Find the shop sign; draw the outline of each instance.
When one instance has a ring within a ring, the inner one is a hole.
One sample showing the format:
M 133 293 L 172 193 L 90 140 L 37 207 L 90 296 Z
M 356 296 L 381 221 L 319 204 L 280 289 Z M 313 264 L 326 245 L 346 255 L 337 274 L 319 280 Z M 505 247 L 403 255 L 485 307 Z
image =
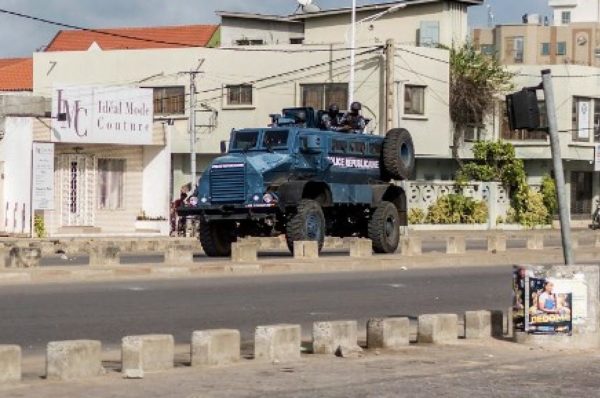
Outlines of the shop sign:
M 578 139 L 582 139 L 585 140 L 589 139 L 590 133 L 590 101 L 578 101 Z
M 53 89 L 52 108 L 52 141 L 60 143 L 144 145 L 152 144 L 153 116 L 153 90 L 127 87 L 62 87 L 58 86 Z
M 50 143 L 33 143 L 32 176 L 32 204 L 33 210 L 54 210 L 54 144 Z

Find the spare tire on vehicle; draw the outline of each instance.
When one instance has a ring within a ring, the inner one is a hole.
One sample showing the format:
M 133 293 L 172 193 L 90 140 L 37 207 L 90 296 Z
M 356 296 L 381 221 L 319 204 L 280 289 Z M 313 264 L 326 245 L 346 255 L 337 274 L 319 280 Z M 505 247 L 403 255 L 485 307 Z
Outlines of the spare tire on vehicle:
M 384 140 L 382 154 L 382 175 L 385 180 L 393 179 L 398 180 L 409 180 L 413 173 L 415 168 L 415 154 L 414 145 L 410 134 L 406 129 L 400 128 L 389 130 Z

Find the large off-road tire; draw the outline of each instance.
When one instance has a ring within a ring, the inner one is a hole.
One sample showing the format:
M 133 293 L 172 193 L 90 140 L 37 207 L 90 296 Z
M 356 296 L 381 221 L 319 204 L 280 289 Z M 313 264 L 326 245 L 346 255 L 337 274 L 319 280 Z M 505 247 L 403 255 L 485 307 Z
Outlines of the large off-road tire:
M 411 178 L 415 168 L 415 150 L 411 135 L 406 129 L 400 128 L 390 130 L 385 137 L 383 145 L 382 162 L 382 175 L 385 180 L 393 179 L 398 180 L 406 180 Z
M 288 221 L 286 227 L 286 241 L 289 249 L 293 254 L 294 241 L 317 241 L 320 252 L 324 243 L 326 226 L 324 214 L 321 206 L 318 201 L 307 199 L 302 199 L 298 204 L 295 212 Z
M 398 210 L 394 204 L 386 201 L 382 201 L 373 213 L 368 226 L 368 238 L 372 241 L 374 253 L 394 253 L 398 247 L 400 236 L 400 220 Z
M 221 222 L 215 221 L 209 222 L 201 220 L 199 230 L 199 239 L 206 255 L 210 257 L 227 257 L 231 256 L 231 249 L 232 243 L 235 239 L 233 233 L 233 225 L 229 222 Z

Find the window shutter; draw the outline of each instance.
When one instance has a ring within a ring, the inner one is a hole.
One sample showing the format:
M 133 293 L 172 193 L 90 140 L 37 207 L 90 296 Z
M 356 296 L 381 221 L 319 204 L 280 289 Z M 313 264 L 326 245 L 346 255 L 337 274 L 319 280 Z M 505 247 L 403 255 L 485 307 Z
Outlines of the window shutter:
M 433 47 L 439 44 L 439 22 L 435 21 L 423 21 L 420 23 L 419 46 L 424 47 Z

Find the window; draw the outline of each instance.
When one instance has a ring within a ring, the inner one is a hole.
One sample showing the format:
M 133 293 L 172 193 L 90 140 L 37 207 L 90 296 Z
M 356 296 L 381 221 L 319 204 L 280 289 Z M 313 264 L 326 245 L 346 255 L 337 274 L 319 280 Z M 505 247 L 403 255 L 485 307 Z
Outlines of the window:
M 350 152 L 354 154 L 365 154 L 366 150 L 366 142 L 354 141 L 350 143 Z
M 561 22 L 563 25 L 567 25 L 571 23 L 571 12 L 569 11 L 563 11 L 561 14 Z
M 596 143 L 600 142 L 600 99 L 594 99 L 594 140 Z
M 482 44 L 480 47 L 480 52 L 485 55 L 488 56 L 494 56 L 496 52 L 495 50 L 495 46 L 494 45 L 486 44 Z
M 227 85 L 226 88 L 227 101 L 227 105 L 232 106 L 251 106 L 253 103 L 253 86 L 248 84 L 244 84 L 240 85 Z
M 541 46 L 541 55 L 544 56 L 549 56 L 550 54 L 550 47 L 551 49 L 550 43 L 542 43 Z
M 382 144 L 380 143 L 374 142 L 370 142 L 368 146 L 368 154 L 371 155 L 379 157 L 381 153 L 382 148 Z
M 566 42 L 558 42 L 557 45 L 557 55 L 560 56 L 565 56 L 566 54 Z
M 182 86 L 178 86 L 174 87 L 161 87 L 153 88 L 154 108 L 154 113 L 157 115 L 166 115 L 185 114 L 185 88 Z
M 524 36 L 514 36 L 512 37 L 508 37 L 505 39 L 504 52 L 504 57 L 507 63 L 524 63 Z
M 538 103 L 540 114 L 540 129 L 534 131 L 520 130 L 510 130 L 506 110 L 505 104 L 502 105 L 503 116 L 500 123 L 501 134 L 501 138 L 505 140 L 521 140 L 525 141 L 530 140 L 547 141 L 548 135 L 545 129 L 547 127 L 548 123 L 545 101 L 541 100 Z
M 425 115 L 425 86 L 419 86 L 405 85 L 404 108 L 404 115 Z
M 304 38 L 290 38 L 290 44 L 303 44 L 304 42 Z
M 269 149 L 283 149 L 287 148 L 287 144 L 289 132 L 288 130 L 270 130 L 265 132 L 263 142 L 263 147 Z
M 327 109 L 330 104 L 337 104 L 342 109 L 348 104 L 348 83 L 325 83 L 321 84 L 301 84 L 302 102 L 302 107 L 311 107 L 318 110 Z
M 591 98 L 574 97 L 572 103 L 572 126 L 573 132 L 572 141 L 589 142 L 591 126 L 590 127 L 591 117 Z
M 346 153 L 347 151 L 347 141 L 343 140 L 334 140 L 336 139 L 332 140 L 332 144 L 331 148 L 333 153 Z
M 233 137 L 233 141 L 231 144 L 231 150 L 239 150 L 244 151 L 256 148 L 257 143 L 258 139 L 258 131 L 236 131 Z
M 264 40 L 260 39 L 239 39 L 241 40 L 236 40 L 236 44 L 239 46 L 249 46 L 262 45 L 264 44 Z
M 125 169 L 125 159 L 98 159 L 98 209 L 111 210 L 123 209 L 123 184 Z

